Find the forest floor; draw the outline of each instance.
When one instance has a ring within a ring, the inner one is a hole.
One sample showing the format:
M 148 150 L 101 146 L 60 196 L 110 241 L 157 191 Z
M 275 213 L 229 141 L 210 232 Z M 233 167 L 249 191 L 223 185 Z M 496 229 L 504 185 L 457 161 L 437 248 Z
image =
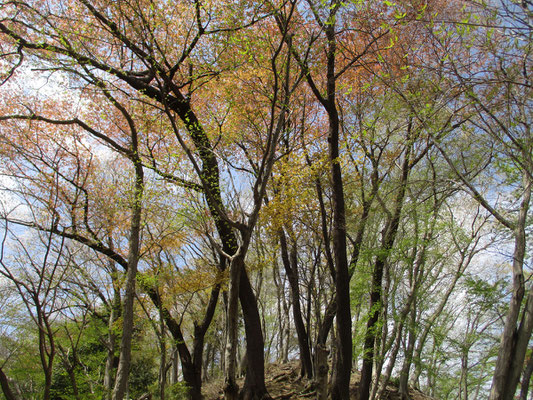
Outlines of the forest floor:
M 316 399 L 316 391 L 309 389 L 309 382 L 299 376 L 299 362 L 290 362 L 285 364 L 271 364 L 265 367 L 265 377 L 267 389 L 274 400 Z M 203 386 L 203 394 L 207 400 L 223 400 L 223 379 L 218 379 L 208 383 Z M 384 394 L 380 400 L 400 400 L 397 387 L 389 384 L 386 389 Z M 352 374 L 350 393 L 353 400 L 357 400 L 357 393 L 358 383 L 360 378 L 359 374 L 356 372 Z M 434 399 L 416 390 L 410 389 L 411 400 L 434 400 Z M 238 380 L 239 387 L 242 387 L 244 379 L 242 378 Z

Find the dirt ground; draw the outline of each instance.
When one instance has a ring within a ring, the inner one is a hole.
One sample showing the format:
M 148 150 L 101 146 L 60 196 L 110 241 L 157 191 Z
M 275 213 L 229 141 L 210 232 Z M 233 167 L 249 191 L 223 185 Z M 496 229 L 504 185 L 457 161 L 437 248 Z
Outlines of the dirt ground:
M 316 392 L 311 389 L 308 381 L 299 377 L 299 363 L 294 362 L 283 364 L 271 364 L 266 367 L 265 372 L 265 377 L 267 388 L 273 399 L 278 400 L 313 399 L 316 398 Z M 222 389 L 223 385 L 223 380 L 218 380 L 205 384 L 203 392 L 206 400 L 223 400 L 223 395 Z M 381 400 L 401 400 L 397 388 L 389 384 Z M 357 400 L 357 389 L 360 376 L 356 372 L 352 374 L 351 388 L 350 390 L 352 399 Z M 411 390 L 410 393 L 412 400 L 435 400 L 416 390 Z M 238 381 L 240 388 L 243 384 L 243 378 Z

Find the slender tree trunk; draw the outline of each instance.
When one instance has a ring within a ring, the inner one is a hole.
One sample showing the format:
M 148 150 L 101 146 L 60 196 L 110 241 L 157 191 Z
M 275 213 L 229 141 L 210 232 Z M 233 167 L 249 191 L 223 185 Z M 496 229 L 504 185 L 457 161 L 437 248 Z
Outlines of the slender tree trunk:
M 332 384 L 331 396 L 333 400 L 349 399 L 349 384 L 351 372 L 352 362 L 351 319 L 349 282 L 350 278 L 348 264 L 346 242 L 346 224 L 344 191 L 341 167 L 339 162 L 340 122 L 336 101 L 336 58 L 337 54 L 336 33 L 336 15 L 341 5 L 341 1 L 332 1 L 327 20 L 323 22 L 323 26 L 327 41 L 326 56 L 326 94 L 321 93 L 308 70 L 304 70 L 307 81 L 315 96 L 322 105 L 328 116 L 328 143 L 333 210 L 333 223 L 332 234 L 336 299 L 336 307 L 337 349 L 334 380 Z
M 521 386 L 520 396 L 519 400 L 527 400 L 527 399 L 531 377 L 533 373 L 533 352 L 529 357 L 525 368 L 523 374 Z
M 75 373 L 74 366 L 71 365 L 66 368 L 70 383 L 71 387 L 72 387 L 73 395 L 76 400 L 80 400 L 79 391 L 77 383 L 77 381 Z
M 285 270 L 289 281 L 292 300 L 292 306 L 294 322 L 298 339 L 302 369 L 300 375 L 307 376 L 310 380 L 312 377 L 312 365 L 308 334 L 303 319 L 300 304 L 299 280 L 297 267 L 297 249 L 294 243 L 289 254 L 285 232 L 282 230 L 279 235 L 281 247 L 282 259 Z
M 167 356 L 166 335 L 166 331 L 164 321 L 162 317 L 160 311 L 160 336 L 159 340 L 160 350 L 160 355 L 159 378 L 159 390 L 160 400 L 165 400 L 165 392 L 167 381 Z
M 112 400 L 123 400 L 127 390 L 128 386 L 131 358 L 131 347 L 133 332 L 134 309 L 135 287 L 140 247 L 141 216 L 144 185 L 143 178 L 143 169 L 139 159 L 135 163 L 135 176 L 136 176 L 133 200 L 130 232 L 128 258 L 128 269 L 126 275 L 126 284 L 124 298 L 122 335 L 120 349 L 120 357 L 112 396 Z
M 35 298 L 33 299 L 36 309 L 36 314 L 39 328 L 38 332 L 39 344 L 39 354 L 44 374 L 44 381 L 43 400 L 49 400 L 52 382 L 53 364 L 56 353 L 54 338 L 53 333 L 46 315 L 43 311 L 42 306 L 38 297 L 34 294 Z
M 206 343 L 205 356 L 203 361 L 202 376 L 202 381 L 205 382 L 209 380 L 210 376 L 209 371 L 209 367 L 213 358 L 213 355 L 214 351 L 213 346 L 211 342 Z
M 475 253 L 473 252 L 468 255 L 465 254 L 461 256 L 461 260 L 454 275 L 451 283 L 448 287 L 444 295 L 441 299 L 435 311 L 426 322 L 424 328 L 419 336 L 413 356 L 413 360 L 415 363 L 415 369 L 413 379 L 412 381 L 415 386 L 419 386 L 419 380 L 422 373 L 422 365 L 420 361 L 423 350 L 432 327 L 437 319 L 442 313 L 450 297 L 454 290 L 459 279 L 463 274 L 466 268 L 470 263 Z
M 124 298 L 122 337 L 121 341 L 119 363 L 116 375 L 115 384 L 112 395 L 112 400 L 123 400 L 126 392 L 129 375 L 131 360 L 131 343 L 133 332 L 133 306 L 135 291 L 135 287 L 136 267 L 129 266 L 126 281 L 126 288 Z
M 315 260 L 309 276 L 309 283 L 307 286 L 306 299 L 307 297 L 306 312 L 305 319 L 307 335 L 309 339 L 309 351 L 312 352 L 313 345 L 312 338 L 316 337 L 316 333 L 313 333 L 313 329 L 317 325 L 313 325 L 311 321 L 313 301 L 313 297 L 315 290 L 316 278 L 315 278 L 317 267 L 321 263 L 320 256 L 320 250 L 318 249 L 315 256 Z M 311 364 L 311 368 L 313 368 L 313 364 Z M 314 376 L 314 369 L 313 374 Z M 311 358 L 312 361 L 312 355 Z
M 277 354 L 278 352 L 277 360 L 284 362 L 288 361 L 284 357 L 284 319 L 286 314 L 282 310 L 282 302 L 285 299 L 282 280 L 279 274 L 279 268 L 276 261 L 274 262 L 273 275 L 273 280 L 276 287 L 277 300 L 278 326 L 278 330 L 277 334 L 278 338 L 277 343 Z M 285 306 L 283 310 L 285 311 Z
M 333 325 L 333 321 L 335 317 L 337 308 L 335 296 L 333 297 L 327 305 L 323 320 L 319 327 L 318 331 L 317 340 L 315 346 L 315 377 L 316 381 L 315 384 L 317 388 L 317 398 L 324 399 L 322 398 L 327 398 L 328 393 L 327 386 L 327 381 L 329 368 L 327 360 L 327 355 L 328 355 L 326 342 Z
M 376 333 L 374 332 L 374 328 L 377 324 L 380 313 L 381 289 L 381 283 L 383 276 L 383 272 L 385 260 L 383 256 L 378 256 L 378 259 L 375 264 L 372 279 L 372 288 L 370 298 L 370 303 L 369 307 L 370 311 L 370 316 L 367 323 L 364 344 L 363 359 L 363 363 L 361 371 L 361 378 L 359 388 L 359 395 L 361 400 L 368 400 L 370 395 L 370 387 L 371 387 L 375 345 Z
M 179 359 L 179 355 L 177 347 L 174 344 L 172 352 L 172 357 L 171 378 L 171 384 L 173 385 L 177 383 L 178 381 Z
M 387 322 L 388 314 L 388 295 L 383 297 L 382 305 L 379 319 L 383 322 L 376 331 L 376 346 L 375 350 L 378 357 L 374 357 L 373 380 L 376 384 L 372 386 L 370 394 L 370 399 L 375 399 L 376 392 L 379 388 L 379 382 L 381 381 L 381 377 L 385 356 L 392 343 L 388 344 L 387 342 L 388 332 L 388 326 Z M 388 294 L 390 289 L 390 266 L 387 264 L 384 272 L 384 283 L 383 292 Z
M 461 358 L 461 369 L 460 390 L 460 394 L 459 398 L 464 400 L 468 400 L 468 367 L 469 369 L 468 360 L 468 350 L 464 351 Z M 462 397 L 461 395 L 462 392 Z
M 169 312 L 162 303 L 162 299 L 154 287 L 144 287 L 144 289 L 150 297 L 156 307 L 160 310 L 160 314 L 169 330 L 174 341 L 174 345 L 181 361 L 183 378 L 189 389 L 189 398 L 192 400 L 201 400 L 203 350 L 204 338 L 208 328 L 212 321 L 218 300 L 220 290 L 220 286 L 218 285 L 212 289 L 210 299 L 201 324 L 194 322 L 194 330 L 193 351 L 192 355 L 186 345 L 181 331 L 181 327 L 172 317 Z M 176 354 L 174 352 L 173 359 L 173 374 L 172 381 L 177 380 L 178 363 Z M 219 270 L 223 272 L 225 263 L 223 260 Z
M 395 332 L 394 341 L 392 347 L 391 353 L 389 357 L 389 361 L 381 383 L 378 389 L 374 398 L 378 400 L 382 398 L 383 393 L 388 385 L 393 369 L 395 365 L 401 342 L 402 335 L 403 331 L 403 321 L 400 321 L 397 327 L 392 331 Z
M 237 375 L 237 359 L 238 337 L 238 315 L 240 276 L 244 266 L 242 255 L 237 254 L 230 264 L 229 289 L 228 298 L 226 336 L 225 365 L 225 378 L 224 395 L 226 400 L 238 400 L 239 388 L 236 381 Z
M 114 294 L 109 317 L 108 323 L 107 344 L 106 342 L 107 352 L 104 376 L 104 385 L 106 393 L 106 399 L 111 400 L 113 384 L 113 371 L 116 359 L 115 352 L 116 343 L 115 324 L 121 314 L 121 303 L 120 290 L 118 286 L 116 269 L 113 264 L 111 267 L 115 277 L 112 277 Z
M 289 317 L 291 305 L 288 301 L 284 301 L 285 311 L 285 319 L 284 328 L 281 333 L 284 337 L 284 345 L 282 351 L 282 357 L 283 363 L 289 363 L 289 351 L 291 339 L 290 328 L 290 322 Z
M 399 392 L 402 400 L 410 400 L 408 385 L 409 379 L 409 374 L 412 362 L 414 348 L 416 339 L 415 335 L 416 319 L 416 315 L 415 302 L 413 302 L 413 306 L 410 313 L 411 318 L 408 327 L 408 341 L 403 364 L 400 372 L 399 387 Z
M 409 122 L 407 136 L 408 143 L 406 149 L 406 153 L 402 165 L 402 172 L 399 184 L 399 191 L 396 197 L 394 205 L 394 210 L 384 230 L 383 235 L 380 253 L 377 255 L 372 277 L 372 282 L 369 307 L 370 314 L 365 335 L 363 358 L 363 364 L 361 372 L 361 379 L 359 389 L 359 400 L 368 400 L 372 381 L 372 375 L 374 356 L 374 348 L 376 335 L 375 328 L 379 319 L 382 297 L 382 284 L 384 269 L 395 240 L 401 215 L 409 173 L 411 167 L 410 162 L 411 146 L 411 124 Z

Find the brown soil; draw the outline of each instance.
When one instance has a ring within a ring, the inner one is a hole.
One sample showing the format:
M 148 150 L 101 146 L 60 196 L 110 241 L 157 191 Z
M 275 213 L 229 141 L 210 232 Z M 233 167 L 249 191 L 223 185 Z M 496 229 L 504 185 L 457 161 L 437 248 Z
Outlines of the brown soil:
M 294 362 L 283 364 L 271 364 L 266 367 L 265 372 L 265 377 L 267 388 L 273 399 L 278 400 L 311 399 L 316 398 L 316 393 L 312 388 L 309 381 L 299 376 L 299 363 Z M 223 380 L 217 380 L 205 384 L 203 392 L 206 400 L 223 400 Z M 384 394 L 381 400 L 400 400 L 397 388 L 392 385 L 388 385 Z M 357 391 L 360 375 L 355 371 L 352 375 L 350 392 L 352 400 L 357 400 Z M 412 389 L 410 393 L 412 400 L 433 400 L 432 398 L 416 390 Z M 238 382 L 241 388 L 243 384 L 242 377 Z

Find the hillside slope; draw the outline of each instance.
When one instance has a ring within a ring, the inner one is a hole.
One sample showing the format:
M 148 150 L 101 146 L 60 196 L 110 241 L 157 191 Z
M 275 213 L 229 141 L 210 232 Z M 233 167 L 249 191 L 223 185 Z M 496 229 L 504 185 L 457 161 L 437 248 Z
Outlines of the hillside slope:
M 269 392 L 273 399 L 278 400 L 312 399 L 316 398 L 316 392 L 310 386 L 308 381 L 299 377 L 299 365 L 296 361 L 284 364 L 271 364 L 267 366 L 265 370 L 266 376 L 266 384 Z M 206 400 L 223 400 L 223 380 L 219 379 L 209 383 L 204 386 L 204 393 Z M 382 400 L 400 400 L 397 388 L 392 385 L 388 385 Z M 359 378 L 359 373 L 352 373 L 351 395 L 352 399 L 357 400 L 357 390 Z M 416 390 L 411 389 L 410 394 L 412 400 L 434 400 L 434 399 Z M 242 377 L 238 382 L 241 387 L 243 383 Z

